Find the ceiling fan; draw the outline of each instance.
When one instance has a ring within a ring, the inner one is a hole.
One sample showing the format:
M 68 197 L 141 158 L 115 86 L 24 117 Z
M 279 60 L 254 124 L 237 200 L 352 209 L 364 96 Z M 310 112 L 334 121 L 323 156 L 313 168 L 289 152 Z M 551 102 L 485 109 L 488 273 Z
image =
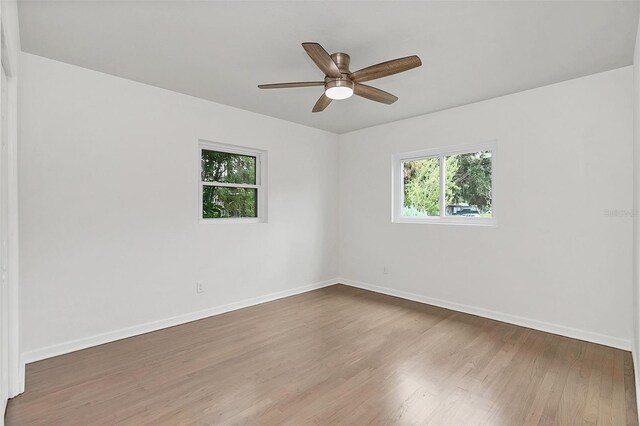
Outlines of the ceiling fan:
M 387 104 L 391 104 L 399 99 L 395 96 L 382 90 L 366 85 L 361 83 L 413 69 L 422 65 L 420 58 L 415 55 L 392 60 L 367 67 L 354 72 L 349 71 L 350 57 L 347 53 L 335 53 L 330 56 L 321 45 L 313 42 L 301 43 L 306 52 L 325 75 L 324 81 L 280 83 L 257 85 L 261 89 L 294 88 L 316 86 L 324 86 L 325 91 L 314 106 L 312 112 L 321 112 L 334 100 L 346 99 L 354 94 L 370 100 Z

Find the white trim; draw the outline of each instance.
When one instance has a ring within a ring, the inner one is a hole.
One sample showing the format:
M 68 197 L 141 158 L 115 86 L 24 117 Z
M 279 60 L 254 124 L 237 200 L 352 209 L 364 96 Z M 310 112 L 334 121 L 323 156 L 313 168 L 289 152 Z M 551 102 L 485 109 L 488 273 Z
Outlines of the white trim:
M 537 330 L 581 340 L 608 346 L 629 351 L 632 351 L 632 342 L 629 340 L 565 326 L 545 322 L 510 314 L 490 310 L 458 303 L 416 294 L 343 278 L 339 278 L 337 281 L 346 285 L 388 295 L 456 311 L 516 325 Z
M 400 217 L 392 221 L 395 223 L 408 224 L 425 224 L 425 223 L 437 225 L 461 225 L 482 226 L 493 227 L 497 226 L 497 221 L 493 218 L 461 217 L 457 218 L 449 216 L 440 217 L 436 216 L 431 217 Z
M 446 214 L 446 163 L 444 155 L 440 155 L 438 159 L 439 163 L 439 192 L 440 190 L 439 199 L 439 210 L 440 214 L 437 219 L 441 220 L 445 218 Z M 402 206 L 399 206 L 398 212 L 400 213 L 397 219 L 407 219 L 402 216 Z M 401 184 L 400 190 L 402 191 L 404 197 L 404 191 Z M 403 202 L 404 205 L 404 198 Z
M 26 363 L 24 362 L 24 358 L 22 354 L 20 354 L 19 359 L 19 364 L 18 379 L 19 381 L 18 394 L 20 394 L 24 393 L 25 389 L 26 367 Z
M 146 323 L 88 337 L 57 344 L 23 353 L 22 359 L 24 364 L 30 363 L 99 345 L 171 327 L 244 308 L 303 293 L 336 284 L 336 279 L 331 279 L 320 282 L 252 298 L 181 315 L 161 320 Z
M 250 224 L 254 223 L 256 224 L 267 223 L 259 218 L 201 218 L 198 223 L 205 225 L 233 224 Z
M 630 351 L 634 348 L 631 341 L 619 338 L 513 315 L 457 303 L 343 278 L 335 278 L 312 284 L 231 303 L 169 318 L 75 340 L 53 345 L 23 353 L 21 360 L 21 379 L 24 384 L 25 364 L 104 344 L 123 339 L 179 325 L 247 307 L 256 305 L 337 284 L 341 284 L 404 299 L 448 309 L 550 333 Z M 636 387 L 640 389 L 639 373 L 635 366 L 634 356 L 634 369 L 636 377 Z
M 11 399 L 24 391 L 24 366 L 20 361 L 19 317 L 18 234 L 18 91 L 18 68 L 19 36 L 14 41 L 12 33 L 7 30 L 7 20 L 15 21 L 17 26 L 17 15 L 7 12 L 4 3 L 0 13 L 1 61 L 6 74 L 7 90 L 7 147 L 6 151 L 7 161 L 7 172 L 5 176 L 7 180 L 7 261 L 6 270 L 8 297 L 8 383 L 7 396 Z
M 11 341 L 10 330 L 11 321 L 10 317 L 11 305 L 9 301 L 10 293 L 8 271 L 8 243 L 9 225 L 8 216 L 9 210 L 8 185 L 9 169 L 8 150 L 8 113 L 3 109 L 8 108 L 8 78 L 3 67 L 0 67 L 2 77 L 0 83 L 0 91 L 2 95 L 2 101 L 0 107 L 2 118 L 0 152 L 0 266 L 0 310 L 0 396 L 3 402 L 8 400 L 10 383 L 9 374 L 9 362 Z
M 8 222 L 7 251 L 8 255 L 7 274 L 9 289 L 10 319 L 9 323 L 11 344 L 9 356 L 9 397 L 13 397 L 23 392 L 24 384 L 20 379 L 19 362 L 20 353 L 19 342 L 19 271 L 18 256 L 19 252 L 18 231 L 18 150 L 17 87 L 17 77 L 7 76 L 7 93 L 9 106 L 7 111 L 8 133 L 7 155 L 8 201 Z
M 206 181 L 201 181 L 201 185 L 206 186 L 226 187 L 237 188 L 245 188 L 256 189 L 260 188 L 260 185 L 246 184 L 227 183 L 211 181 L 212 182 Z
M 208 150 L 250 156 L 256 158 L 256 184 L 239 184 L 219 182 L 206 182 L 198 178 L 198 220 L 200 224 L 222 224 L 263 223 L 267 223 L 267 151 L 258 149 L 215 142 L 202 139 L 198 139 L 198 170 L 202 171 L 200 164 L 201 160 L 202 150 Z M 202 214 L 202 206 L 203 186 L 211 186 L 249 188 L 257 189 L 257 217 L 253 218 L 204 218 Z
M 19 316 L 19 202 L 18 179 L 19 172 L 18 119 L 18 82 L 15 76 L 8 76 L 8 96 L 9 106 L 8 110 L 9 134 L 7 151 L 8 155 L 8 231 L 8 273 L 11 311 L 10 332 L 12 347 L 9 358 L 10 378 L 9 396 L 14 397 L 24 392 L 24 365 L 20 361 Z
M 497 226 L 497 220 L 496 208 L 497 202 L 496 192 L 497 158 L 497 140 L 491 140 L 479 143 L 462 145 L 450 147 L 435 148 L 396 154 L 392 155 L 392 181 L 391 185 L 392 191 L 392 222 L 396 223 L 466 225 Z M 479 151 L 491 151 L 491 158 L 492 170 L 491 174 L 492 214 L 491 218 L 471 217 L 462 217 L 446 216 L 445 187 L 446 166 L 444 158 L 452 155 L 470 153 Z M 438 157 L 440 178 L 439 184 L 440 190 L 439 208 L 440 212 L 439 216 L 421 217 L 406 217 L 402 215 L 402 207 L 404 203 L 403 178 L 402 162 L 417 160 Z
M 634 380 L 636 392 L 636 399 L 637 409 L 640 414 L 640 392 L 638 391 L 640 388 L 640 374 L 639 370 L 640 366 L 637 362 L 639 354 L 637 343 L 634 338 L 632 345 L 632 358 L 634 373 Z
M 198 139 L 198 143 L 199 149 L 203 149 L 202 148 L 216 151 L 255 157 L 255 155 L 266 151 L 258 149 L 249 147 L 230 144 L 218 142 L 202 139 Z M 259 179 L 259 176 L 256 177 Z

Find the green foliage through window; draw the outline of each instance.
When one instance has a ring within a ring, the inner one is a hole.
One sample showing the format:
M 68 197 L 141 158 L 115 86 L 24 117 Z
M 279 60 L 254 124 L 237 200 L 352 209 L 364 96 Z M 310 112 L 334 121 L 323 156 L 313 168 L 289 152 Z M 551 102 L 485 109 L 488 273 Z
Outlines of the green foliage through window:
M 241 184 L 256 184 L 256 157 L 202 149 L 201 159 L 201 181 L 206 182 L 232 183 Z
M 445 166 L 444 184 L 445 188 L 445 216 L 492 217 L 492 151 L 479 151 L 470 153 L 433 157 L 402 162 L 404 202 L 402 208 L 402 215 L 406 217 L 418 217 L 439 216 L 441 191 L 440 180 L 440 158 L 442 158 Z
M 203 218 L 228 218 L 257 217 L 257 189 L 249 188 L 238 188 L 211 186 L 203 186 Z
M 446 157 L 447 165 L 447 174 L 446 178 L 447 190 L 447 215 L 491 216 L 492 190 L 492 155 L 490 150 L 463 154 Z M 449 170 L 450 160 L 452 171 Z
M 404 198 L 403 215 L 416 217 L 429 216 L 439 216 L 440 176 L 439 157 L 418 160 L 410 161 L 403 163 L 404 185 Z
M 256 156 L 237 154 L 205 149 L 201 149 L 202 212 L 202 217 L 206 219 L 219 218 L 253 218 L 258 217 L 257 160 Z

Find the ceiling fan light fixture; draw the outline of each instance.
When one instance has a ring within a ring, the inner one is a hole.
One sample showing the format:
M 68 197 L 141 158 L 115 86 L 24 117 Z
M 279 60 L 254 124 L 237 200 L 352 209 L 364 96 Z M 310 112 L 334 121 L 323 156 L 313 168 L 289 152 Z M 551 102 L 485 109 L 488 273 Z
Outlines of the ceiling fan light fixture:
M 303 42 L 302 47 L 324 75 L 324 81 L 313 81 L 265 84 L 257 85 L 261 89 L 275 89 L 320 86 L 324 86 L 324 92 L 316 102 L 312 109 L 313 113 L 323 112 L 334 100 L 343 100 L 355 95 L 373 101 L 389 105 L 397 101 L 398 97 L 377 88 L 363 84 L 364 82 L 404 72 L 422 65 L 420 58 L 415 55 L 391 60 L 367 67 L 354 72 L 349 71 L 350 56 L 342 51 L 330 55 L 320 44 L 313 42 Z
M 325 87 L 325 95 L 329 98 L 335 100 L 341 100 L 346 99 L 352 96 L 354 92 L 354 83 L 346 79 L 342 80 L 336 80 L 328 82 Z

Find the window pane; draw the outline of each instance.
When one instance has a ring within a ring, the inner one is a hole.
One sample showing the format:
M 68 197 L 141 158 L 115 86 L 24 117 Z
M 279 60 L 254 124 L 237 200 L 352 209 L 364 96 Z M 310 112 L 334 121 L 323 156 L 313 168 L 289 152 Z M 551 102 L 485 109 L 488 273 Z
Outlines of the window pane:
M 479 152 L 469 153 L 449 156 L 445 158 L 446 164 L 445 170 L 446 176 L 446 216 L 463 217 L 492 217 L 492 183 L 491 179 L 492 169 L 492 151 L 481 151 Z
M 256 184 L 256 157 L 208 150 L 201 150 L 201 180 L 207 182 L 235 183 L 242 184 Z
M 439 176 L 440 172 L 438 157 L 418 160 L 403 162 L 404 190 L 404 202 L 402 215 L 406 217 L 416 217 L 439 216 L 439 205 L 440 191 Z
M 253 188 L 236 188 L 212 186 L 203 186 L 203 218 L 236 218 L 257 217 L 257 189 Z

